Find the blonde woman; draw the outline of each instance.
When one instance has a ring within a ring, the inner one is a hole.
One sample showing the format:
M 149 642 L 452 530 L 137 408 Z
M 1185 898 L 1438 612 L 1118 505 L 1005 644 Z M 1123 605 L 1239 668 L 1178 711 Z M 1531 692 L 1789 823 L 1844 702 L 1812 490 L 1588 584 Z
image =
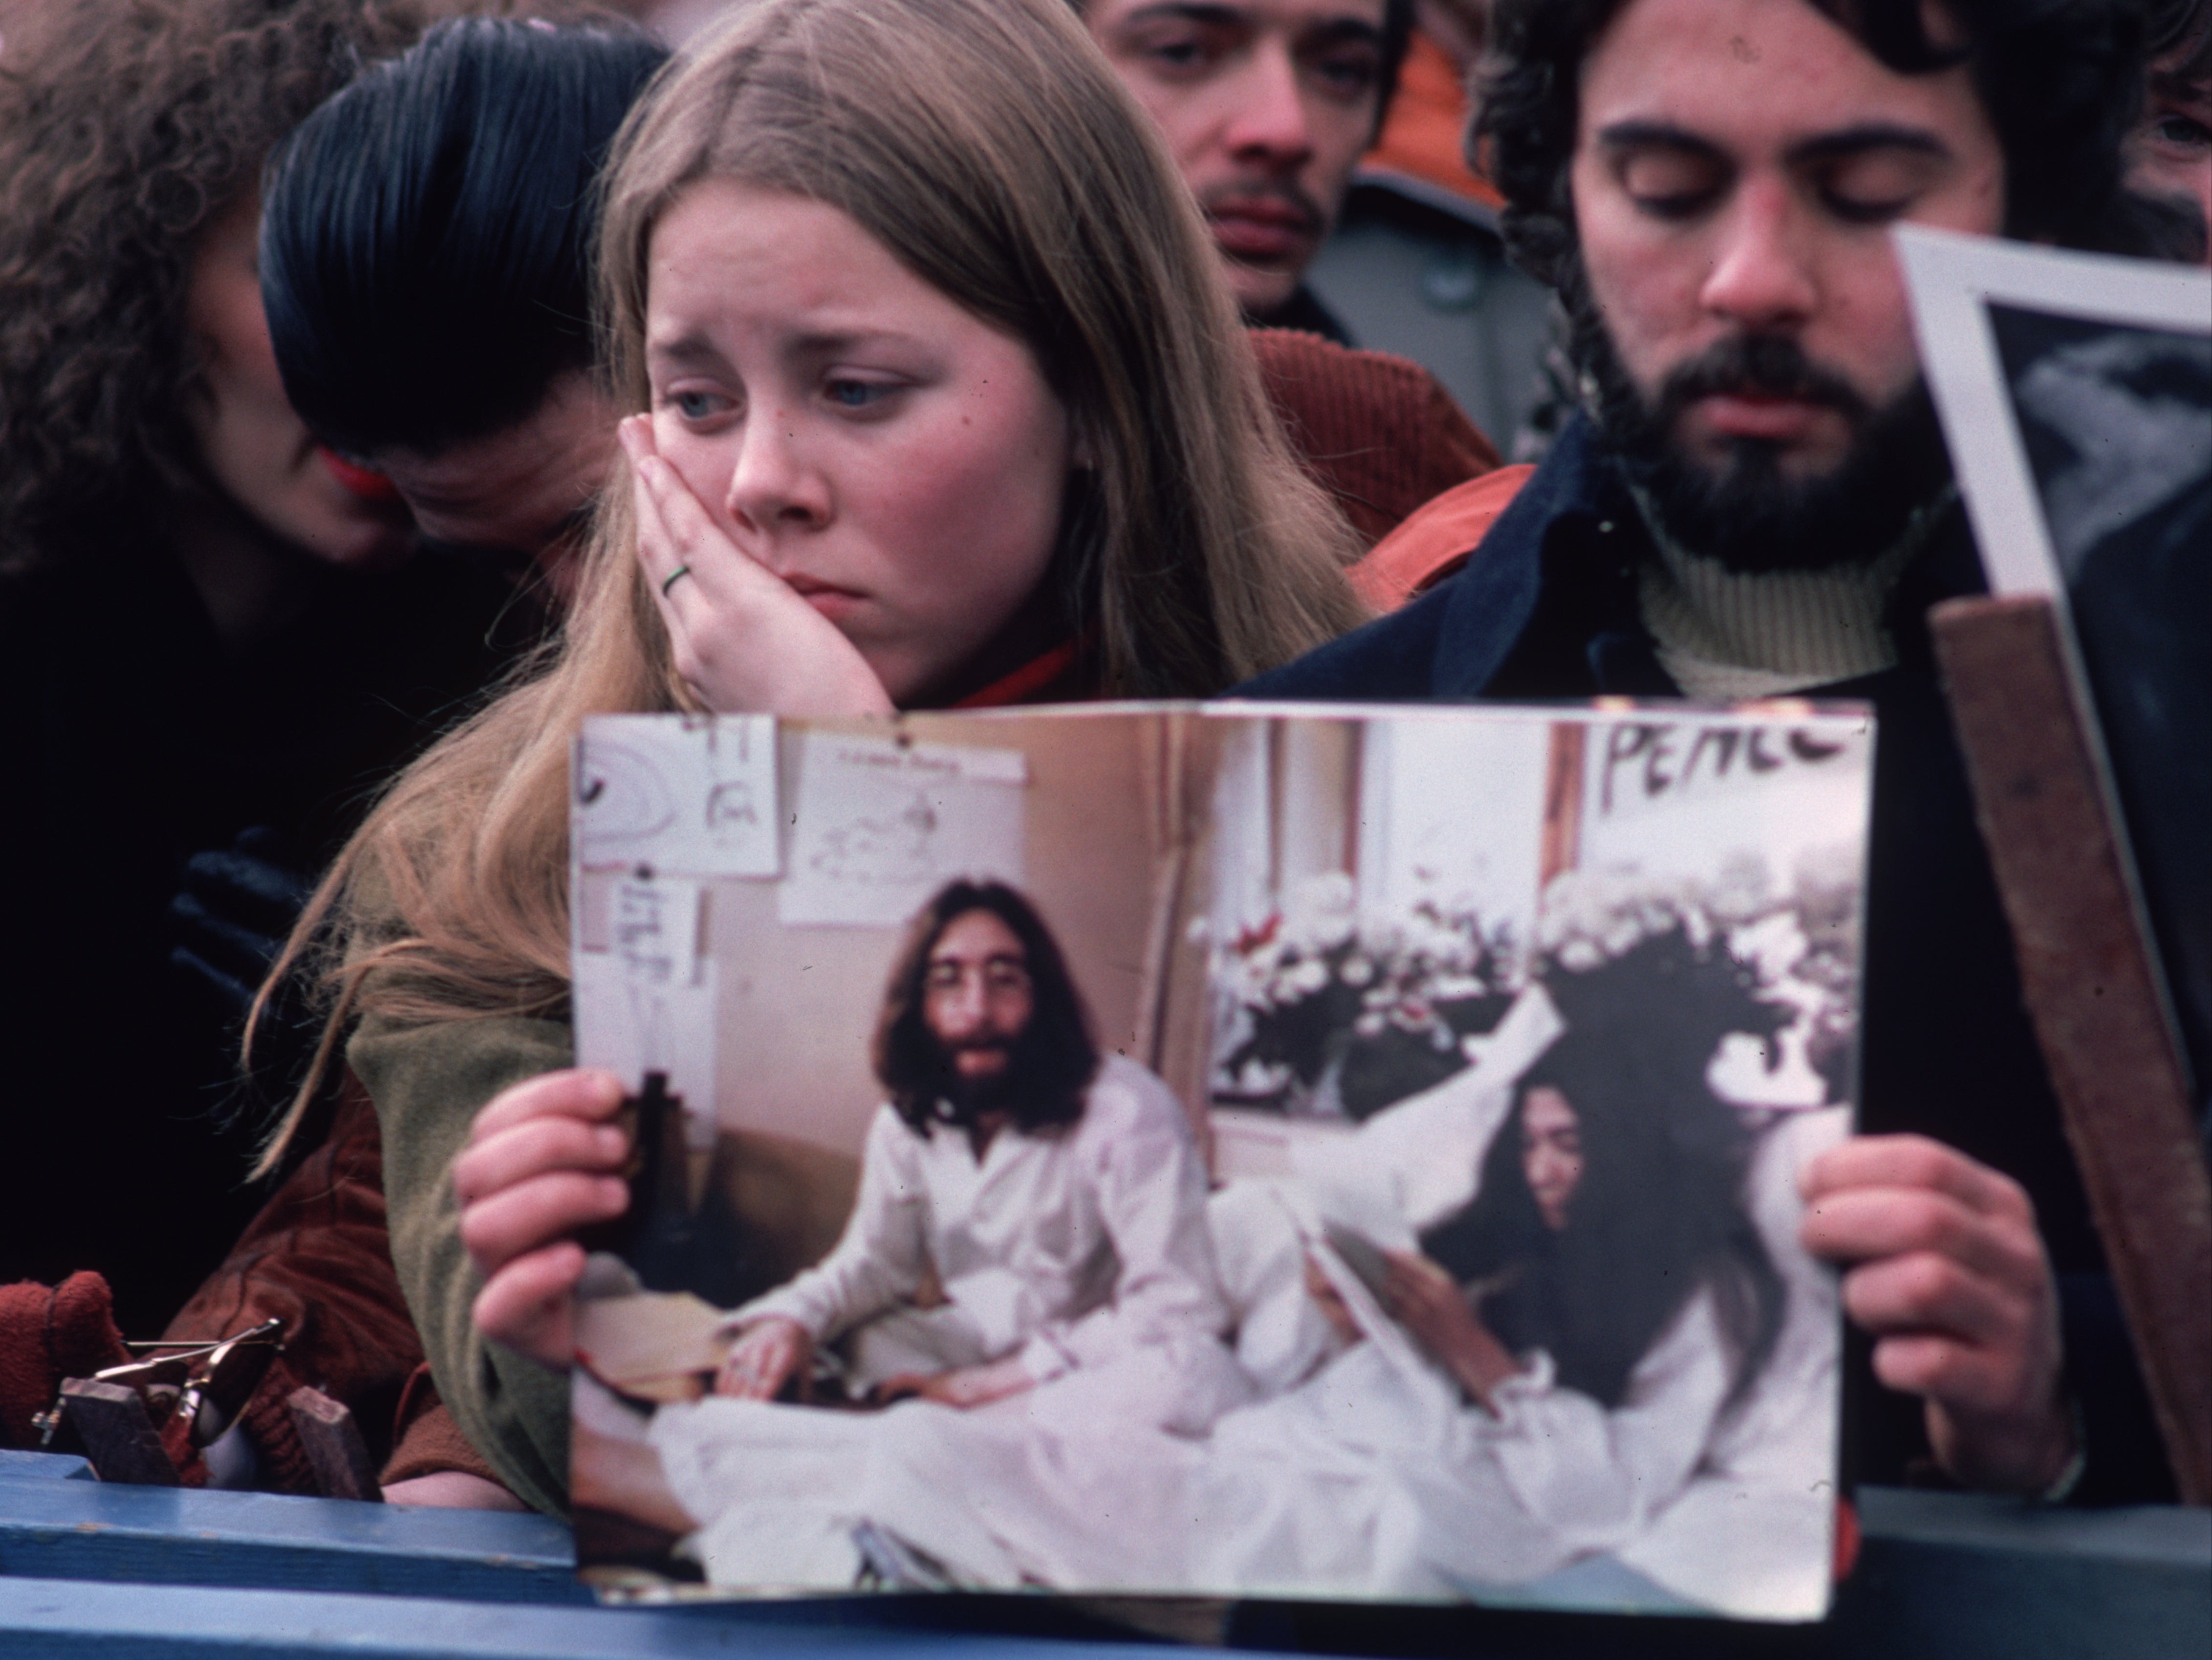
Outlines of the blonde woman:
M 535 671 L 403 776 L 334 867 L 301 927 L 335 991 L 325 1056 L 341 1041 L 382 1122 L 393 1256 L 445 1403 L 510 1488 L 548 1511 L 565 1500 L 568 1293 L 583 1261 L 573 1231 L 620 1207 L 615 1079 L 568 1068 L 567 755 L 580 720 L 596 712 L 714 709 L 820 714 L 1055 697 L 1209 695 L 1346 629 L 1362 615 L 1341 575 L 1349 532 L 1285 451 L 1200 221 L 1171 163 L 1062 0 L 750 0 L 666 70 L 629 120 L 611 173 L 603 228 L 602 298 L 629 469 L 603 505 L 566 635 Z

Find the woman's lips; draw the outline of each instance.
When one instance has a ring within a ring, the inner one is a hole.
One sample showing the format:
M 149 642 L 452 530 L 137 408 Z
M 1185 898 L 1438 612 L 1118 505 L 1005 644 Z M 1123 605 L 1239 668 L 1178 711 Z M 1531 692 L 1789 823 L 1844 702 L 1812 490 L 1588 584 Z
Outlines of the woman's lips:
M 801 575 L 789 575 L 782 579 L 789 587 L 833 623 L 848 614 L 862 602 L 865 597 L 860 592 Z
M 380 505 L 396 503 L 402 499 L 398 489 L 386 475 L 351 464 L 325 446 L 315 446 L 315 453 L 339 484 L 361 501 Z

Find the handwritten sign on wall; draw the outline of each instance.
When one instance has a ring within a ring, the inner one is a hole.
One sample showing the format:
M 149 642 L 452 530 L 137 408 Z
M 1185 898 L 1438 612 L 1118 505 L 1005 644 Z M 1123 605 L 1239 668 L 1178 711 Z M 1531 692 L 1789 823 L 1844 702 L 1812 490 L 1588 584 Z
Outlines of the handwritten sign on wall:
M 647 714 L 592 718 L 577 741 L 572 768 L 573 825 L 579 862 L 588 867 L 629 862 L 692 875 L 775 877 L 780 871 L 775 727 L 773 716 L 704 717 L 678 721 Z
M 957 877 L 994 879 L 1018 885 L 1023 880 L 1025 757 L 1020 751 L 929 744 L 809 732 L 802 744 L 791 866 L 778 893 L 780 920 L 789 925 L 901 926 L 945 883 Z

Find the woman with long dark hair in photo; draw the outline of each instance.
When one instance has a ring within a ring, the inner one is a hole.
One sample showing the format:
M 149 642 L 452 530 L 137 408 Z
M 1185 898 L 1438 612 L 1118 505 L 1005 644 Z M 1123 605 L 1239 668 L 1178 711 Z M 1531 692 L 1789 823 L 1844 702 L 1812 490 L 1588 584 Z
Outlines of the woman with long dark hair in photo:
M 1706 1022 L 1683 1020 L 1673 1000 L 1641 999 L 1604 1009 L 1573 976 L 1556 976 L 1561 1001 L 1580 1006 L 1565 1034 L 1519 1079 L 1513 1111 L 1486 1152 L 1474 1202 L 1421 1234 L 1423 1268 L 1403 1257 L 1393 1261 L 1385 1303 L 1478 1401 L 1521 1371 L 1510 1356 L 1542 1350 L 1556 1382 L 1610 1410 L 1623 1403 L 1632 1375 L 1660 1333 L 1700 1287 L 1713 1298 L 1716 1320 L 1739 1359 L 1732 1392 L 1755 1376 L 1779 1323 L 1779 1285 L 1741 1194 L 1747 1140 L 1741 1115 L 1715 1098 L 1701 1075 L 1718 1038 Z M 1615 1004 L 1621 983 L 1643 977 L 1662 954 L 1692 966 L 1697 957 L 1674 936 L 1662 936 L 1599 971 Z M 1729 978 L 1728 967 L 1705 964 L 1705 974 Z M 1431 1296 L 1448 1281 L 1454 1295 Z
M 1010 1500 L 988 1478 L 1014 1467 L 988 1436 L 963 1426 L 950 1458 L 988 1488 L 998 1553 L 969 1554 L 961 1567 L 988 1584 L 1008 1571 L 1066 1572 L 1098 1556 L 1100 1529 L 1085 1517 L 1054 1525 L 1061 1503 L 1115 1510 L 1106 1580 L 1123 1587 L 1431 1597 L 1528 1583 L 1583 1557 L 1629 1546 L 1710 1457 L 1774 1354 L 1787 1310 L 1784 1283 L 1752 1211 L 1745 1178 L 1753 1144 L 1740 1112 L 1716 1098 L 1705 1076 L 1728 1032 L 1769 1037 L 1784 1020 L 1751 995 L 1750 978 L 1717 940 L 1693 947 L 1679 925 L 1579 974 L 1553 965 L 1544 979 L 1565 1030 L 1514 1083 L 1468 1207 L 1421 1233 L 1419 1252 L 1359 1251 L 1381 1296 L 1363 1320 L 1348 1312 L 1355 1286 L 1316 1274 L 1350 1345 L 1293 1390 L 1224 1417 L 1195 1451 L 1164 1442 L 1154 1451 L 1163 1474 L 1098 1492 L 1035 1482 Z M 1095 1449 L 1101 1481 L 1146 1461 L 1127 1444 Z M 1081 1474 L 1089 1448 L 1061 1449 L 1062 1464 Z M 951 1529 L 920 1541 L 941 1552 L 963 1535 Z

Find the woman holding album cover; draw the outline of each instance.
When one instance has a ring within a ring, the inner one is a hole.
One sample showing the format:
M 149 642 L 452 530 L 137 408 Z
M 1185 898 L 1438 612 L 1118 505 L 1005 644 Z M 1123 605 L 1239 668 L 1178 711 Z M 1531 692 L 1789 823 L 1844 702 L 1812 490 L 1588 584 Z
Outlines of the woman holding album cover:
M 1363 615 L 1341 574 L 1350 532 L 1285 450 L 1199 216 L 1163 147 L 1061 0 L 747 0 L 668 68 L 633 113 L 611 163 L 602 224 L 601 301 L 629 467 L 600 504 L 566 630 L 530 673 L 399 778 L 338 860 L 303 919 L 283 969 L 305 961 L 331 990 L 320 1067 L 343 1054 L 375 1101 L 383 1134 L 393 1257 L 443 1400 L 507 1487 L 542 1510 L 565 1506 L 570 1292 L 584 1262 L 573 1234 L 625 1203 L 617 1079 L 568 1069 L 568 754 L 585 715 L 611 711 L 765 711 L 817 715 L 1047 699 L 1210 695 L 1346 629 Z

